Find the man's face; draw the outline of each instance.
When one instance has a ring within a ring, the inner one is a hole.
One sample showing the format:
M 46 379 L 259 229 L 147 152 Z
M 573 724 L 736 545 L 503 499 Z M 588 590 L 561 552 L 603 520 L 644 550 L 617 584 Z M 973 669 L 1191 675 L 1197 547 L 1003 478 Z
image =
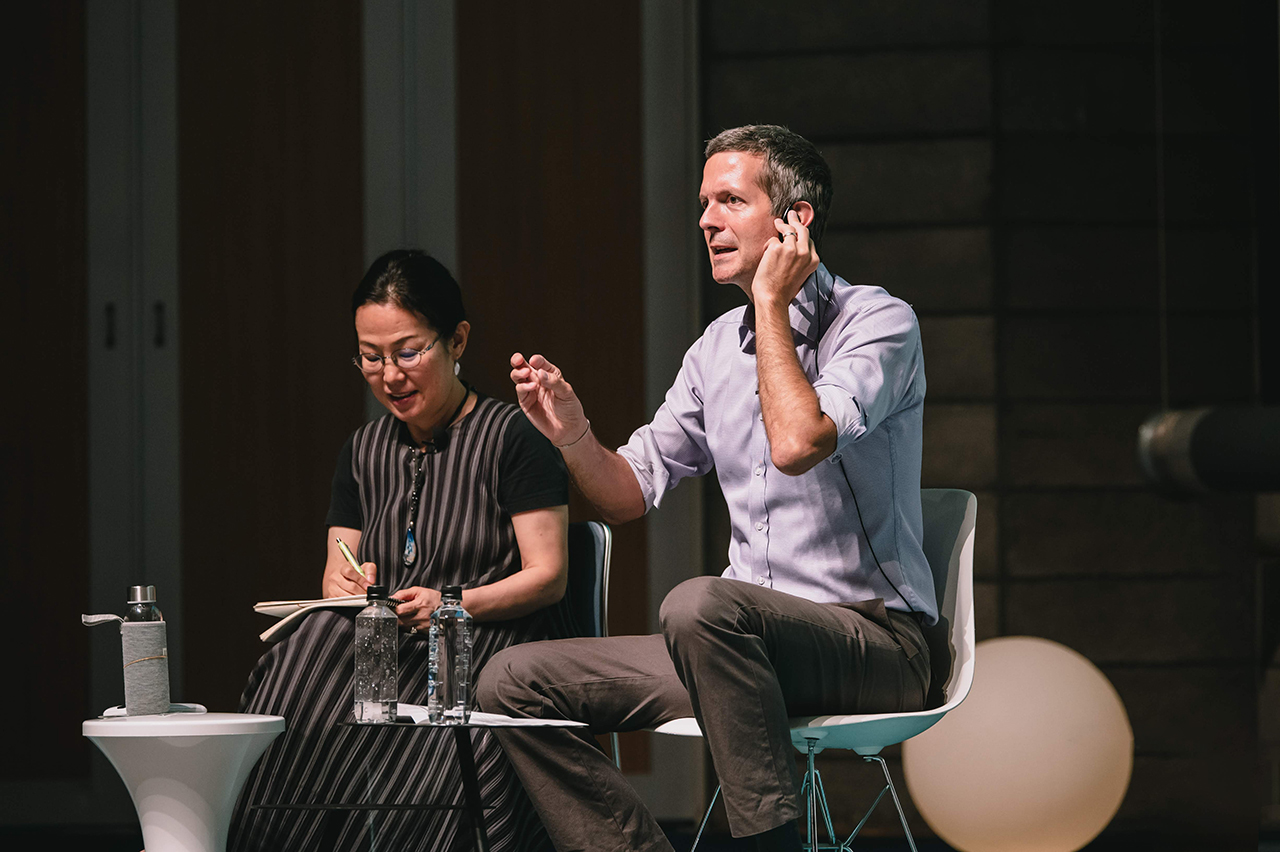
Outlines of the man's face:
M 698 224 L 704 232 L 714 279 L 721 284 L 735 283 L 750 297 L 752 280 L 768 243 L 777 237 L 771 200 L 758 181 L 765 159 L 760 155 L 743 152 L 723 152 L 715 154 L 706 161 L 700 195 L 703 212 Z

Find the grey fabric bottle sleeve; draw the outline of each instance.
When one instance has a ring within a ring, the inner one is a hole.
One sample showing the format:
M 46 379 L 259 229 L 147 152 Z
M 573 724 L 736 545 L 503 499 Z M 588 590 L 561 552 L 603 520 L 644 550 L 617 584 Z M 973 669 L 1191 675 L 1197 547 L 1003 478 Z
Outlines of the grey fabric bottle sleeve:
M 124 670 L 125 703 L 127 716 L 168 713 L 170 702 L 170 693 L 167 651 L 167 635 L 165 622 L 126 622 L 121 625 Z

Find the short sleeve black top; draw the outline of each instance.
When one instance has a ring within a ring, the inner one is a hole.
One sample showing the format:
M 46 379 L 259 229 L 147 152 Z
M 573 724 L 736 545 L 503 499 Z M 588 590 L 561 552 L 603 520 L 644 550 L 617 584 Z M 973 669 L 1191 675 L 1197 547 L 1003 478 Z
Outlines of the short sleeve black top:
M 522 412 L 517 411 L 511 418 L 502 434 L 498 466 L 497 502 L 508 515 L 568 503 L 568 477 L 562 457 L 554 447 L 529 421 Z M 363 530 L 364 526 L 359 489 L 353 467 L 353 449 L 356 433 L 352 433 L 340 450 L 332 483 L 330 506 L 326 518 L 326 525 Z

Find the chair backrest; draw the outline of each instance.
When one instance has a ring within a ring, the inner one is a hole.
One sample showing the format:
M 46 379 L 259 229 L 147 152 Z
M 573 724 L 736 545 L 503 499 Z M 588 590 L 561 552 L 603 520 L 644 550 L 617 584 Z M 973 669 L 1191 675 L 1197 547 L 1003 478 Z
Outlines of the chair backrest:
M 931 657 L 932 681 L 925 708 L 932 709 L 958 704 L 967 694 L 972 684 L 975 637 L 973 618 L 973 552 L 977 505 L 976 497 L 967 491 L 951 489 L 921 489 L 924 535 L 923 549 L 933 575 L 939 614 L 939 623 L 924 630 Z
M 600 637 L 608 635 L 607 603 L 612 537 L 611 529 L 603 522 L 574 522 L 568 526 L 568 583 L 565 595 L 558 607 L 554 635 L 561 637 Z

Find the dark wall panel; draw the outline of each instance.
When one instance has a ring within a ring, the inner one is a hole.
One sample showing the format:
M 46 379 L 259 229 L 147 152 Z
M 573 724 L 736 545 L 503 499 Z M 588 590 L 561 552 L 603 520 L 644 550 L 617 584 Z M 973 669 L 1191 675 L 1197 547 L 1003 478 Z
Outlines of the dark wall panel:
M 990 121 L 989 61 L 985 50 L 916 52 L 880 52 L 848 55 L 826 54 L 724 60 L 713 67 L 706 83 L 709 128 L 719 129 L 763 121 L 801 128 L 813 140 L 857 134 L 896 135 L 922 132 L 937 133 L 983 132 Z M 798 80 L 821 80 L 823 85 L 797 85 Z
M 1136 427 L 1160 405 L 1193 406 L 1258 401 L 1257 336 L 1268 327 L 1258 307 L 1271 293 L 1263 203 L 1275 197 L 1275 7 L 1232 0 L 1210 7 L 1192 0 L 1089 0 L 813 3 L 781 24 L 777 6 L 761 0 L 707 0 L 702 9 L 703 132 L 746 121 L 784 123 L 815 140 L 832 165 L 836 191 L 822 257 L 833 271 L 851 280 L 880 284 L 912 303 L 920 317 L 929 384 L 924 427 L 923 485 L 965 487 L 980 496 L 975 598 L 978 638 L 1026 632 L 1062 641 L 1102 665 L 1128 705 L 1137 747 L 1133 780 L 1111 836 L 1158 843 L 1188 832 L 1206 849 L 1256 848 L 1257 702 L 1249 671 L 1255 651 L 1255 543 L 1252 498 L 1174 502 L 1148 488 L 1135 462 Z M 852 760 L 825 778 L 832 799 L 875 798 L 877 782 Z M 711 315 L 732 306 L 724 293 L 707 284 L 703 296 Z M 872 816 L 868 831 L 899 834 L 892 810 Z M 1280 749 L 1272 724 L 1263 761 L 1273 782 Z M 1280 824 L 1280 784 L 1263 791 L 1272 825 Z M 725 532 L 708 516 L 708 552 L 721 551 Z M 1197 735 L 1204 726 L 1222 726 L 1212 741 Z M 1280 692 L 1272 669 L 1268 708 Z M 1270 8 L 1251 23 L 1251 7 Z
M 9 780 L 79 777 L 88 772 L 88 747 L 78 728 L 88 708 L 89 634 L 75 623 L 75 613 L 89 611 L 88 442 L 84 11 L 81 3 L 9 4 L 0 15 L 0 247 L 4 332 L 0 339 L 4 366 L 0 399 L 0 541 L 4 542 L 1 644 L 7 649 L 9 693 L 0 720 L 25 734 L 7 739 L 0 775 Z M 30 694 L 52 697 L 35 712 L 21 697 Z M 37 603 L 51 595 L 59 599 L 53 610 Z
M 651 413 L 644 410 L 640 44 L 639 3 L 610 4 L 606 15 L 596 3 L 557 3 L 553 14 L 539 5 L 508 1 L 488 4 L 457 3 L 459 248 L 460 280 L 474 329 L 462 374 L 491 396 L 514 401 L 509 362 L 512 352 L 541 353 L 560 367 L 583 401 L 596 435 L 608 446 L 619 446 Z M 615 529 L 610 626 L 614 634 L 648 632 L 644 521 Z M 570 508 L 574 521 L 596 516 L 575 491 Z M 631 750 L 626 767 L 640 769 L 648 758 Z
M 1135 768 L 1128 795 L 1109 832 L 1143 839 L 1191 834 L 1220 849 L 1256 848 L 1257 809 L 1245 806 L 1255 779 L 1257 696 L 1245 673 L 1255 652 L 1253 505 L 1250 498 L 1174 502 L 1148 488 L 1134 461 L 1137 425 L 1157 408 L 1254 401 L 1250 155 L 1239 44 L 1247 40 L 1234 2 L 1206 9 L 1178 0 L 996 5 L 994 50 L 995 110 L 994 226 L 1001 411 L 1001 630 L 1056 638 L 1102 666 L 1126 701 L 1135 735 Z M 1211 717 L 1241 732 L 1210 744 L 1194 734 Z
M 256 635 L 269 624 L 250 610 L 254 600 L 318 596 L 324 557 L 324 518 L 336 455 L 347 434 L 362 422 L 362 380 L 348 362 L 354 346 L 348 298 L 362 271 L 360 3 L 354 0 L 257 4 L 196 1 L 179 9 L 179 187 L 182 354 L 182 479 L 187 699 L 221 710 L 234 709 L 250 669 L 263 648 Z
M 816 0 L 786 14 L 767 0 L 705 0 L 704 48 L 708 53 L 723 54 L 857 50 L 887 47 L 985 43 L 988 36 L 989 0 L 864 0 L 854 3 L 843 0 Z
M 861 281 L 895 281 L 897 295 L 912 304 L 916 310 L 940 313 L 979 313 L 990 310 L 992 298 L 992 261 L 989 229 L 977 227 L 883 229 L 869 228 L 831 230 L 826 234 L 822 251 L 823 262 L 833 269 L 854 270 Z M 857 203 L 859 189 L 855 186 L 850 193 L 842 193 L 840 202 Z

